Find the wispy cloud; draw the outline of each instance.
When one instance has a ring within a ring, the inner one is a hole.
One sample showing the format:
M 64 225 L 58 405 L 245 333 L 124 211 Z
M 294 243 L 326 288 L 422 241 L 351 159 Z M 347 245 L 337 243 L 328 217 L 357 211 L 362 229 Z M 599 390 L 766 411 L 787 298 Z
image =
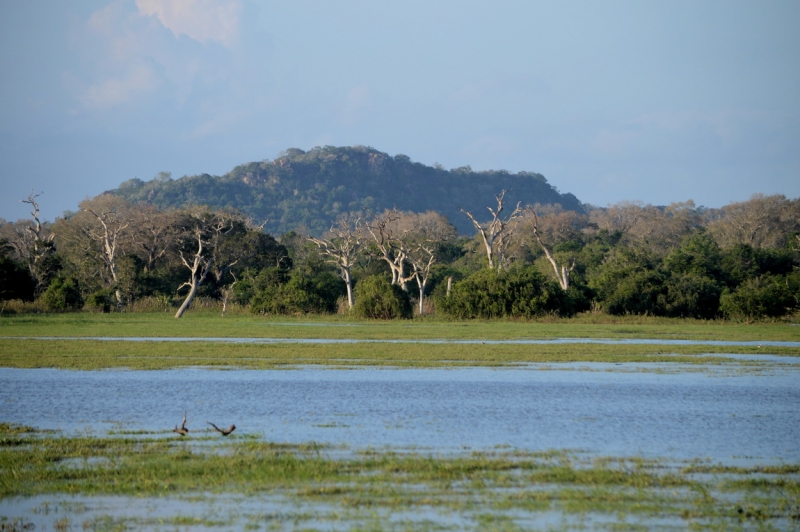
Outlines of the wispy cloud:
M 155 17 L 176 36 L 183 35 L 200 42 L 215 41 L 220 43 L 227 47 L 235 45 L 239 38 L 240 26 L 240 15 L 242 11 L 242 3 L 236 0 L 136 0 L 137 7 L 142 14 Z
M 235 52 L 219 47 L 212 54 L 203 43 L 216 42 L 227 46 L 238 40 L 240 2 L 215 0 L 115 0 L 94 12 L 73 34 L 73 48 L 84 60 L 64 75 L 69 87 L 84 108 L 97 110 L 132 104 L 146 103 L 145 98 L 155 93 L 161 104 L 169 100 L 176 111 L 207 100 L 195 98 L 205 87 L 212 87 L 220 94 L 225 94 L 234 67 L 230 57 Z M 185 35 L 190 38 L 176 39 L 176 35 Z

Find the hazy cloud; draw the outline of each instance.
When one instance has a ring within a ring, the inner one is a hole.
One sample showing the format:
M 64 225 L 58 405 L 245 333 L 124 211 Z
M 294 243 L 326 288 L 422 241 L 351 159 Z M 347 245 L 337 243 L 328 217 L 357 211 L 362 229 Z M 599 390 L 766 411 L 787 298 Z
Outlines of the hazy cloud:
M 341 115 L 343 124 L 348 125 L 353 125 L 361 121 L 366 113 L 367 109 L 371 106 L 372 101 L 371 88 L 367 85 L 359 85 L 352 88 L 349 92 L 345 100 Z
M 238 40 L 240 28 L 240 16 L 242 9 L 241 1 L 232 0 L 136 0 L 136 4 L 141 14 L 156 17 L 163 26 L 171 30 L 175 36 L 184 35 L 199 42 L 216 41 L 227 47 L 234 45 Z
M 602 155 L 618 155 L 625 154 L 633 142 L 641 136 L 641 132 L 628 129 L 614 129 L 604 128 L 598 132 L 591 142 L 590 147 L 592 151 Z
M 486 157 L 490 158 L 503 156 L 513 152 L 515 145 L 509 138 L 502 136 L 484 136 L 477 139 L 470 144 L 466 155 L 473 157 Z
M 151 92 L 156 89 L 159 83 L 152 69 L 147 64 L 134 64 L 126 71 L 122 77 L 105 80 L 89 87 L 82 99 L 85 105 L 92 108 L 99 108 L 110 107 L 129 102 L 142 95 Z

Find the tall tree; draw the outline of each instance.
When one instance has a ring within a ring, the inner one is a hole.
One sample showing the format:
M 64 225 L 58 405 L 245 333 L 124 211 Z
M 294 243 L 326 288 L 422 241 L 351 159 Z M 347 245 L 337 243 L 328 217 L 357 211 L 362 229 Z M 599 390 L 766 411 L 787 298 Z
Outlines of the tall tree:
M 179 221 L 179 213 L 175 211 L 162 211 L 150 204 L 137 204 L 130 214 L 131 230 L 127 232 L 127 239 L 126 246 L 131 252 L 135 253 L 142 259 L 144 271 L 151 272 L 155 269 L 158 261 L 166 256 L 171 249 L 175 248 L 181 235 Z
M 790 200 L 782 195 L 765 196 L 757 193 L 748 201 L 728 204 L 718 211 L 710 213 L 711 219 L 708 223 L 708 231 L 724 249 L 739 244 L 746 244 L 756 248 L 782 247 L 786 245 L 791 238 L 792 233 L 800 231 L 800 199 Z
M 683 238 L 702 225 L 701 210 L 696 207 L 693 200 L 687 202 L 673 203 L 665 207 L 654 206 L 649 204 L 645 205 L 640 202 L 621 202 L 603 209 L 595 209 L 590 212 L 590 220 L 601 230 L 606 230 L 610 233 L 621 233 L 624 241 L 648 249 L 662 257 L 671 249 L 680 244 Z

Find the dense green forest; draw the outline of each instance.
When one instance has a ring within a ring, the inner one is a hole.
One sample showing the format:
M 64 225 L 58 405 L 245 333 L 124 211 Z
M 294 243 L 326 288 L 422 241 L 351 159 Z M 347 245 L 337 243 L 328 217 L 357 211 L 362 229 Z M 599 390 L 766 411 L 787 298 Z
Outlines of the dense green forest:
M 0 223 L 0 313 L 85 310 L 101 312 L 155 310 L 174 312 L 177 318 L 192 305 L 207 304 L 224 312 L 232 306 L 263 315 L 337 313 L 380 319 L 405 318 L 433 314 L 445 318 L 529 318 L 546 315 L 568 317 L 580 313 L 744 320 L 795 318 L 800 305 L 800 199 L 760 195 L 716 209 L 697 207 L 691 201 L 661 207 L 625 202 L 605 208 L 586 206 L 580 211 L 553 204 L 517 205 L 502 189 L 486 194 L 479 208 L 452 214 L 472 231 L 465 237 L 450 218 L 436 211 L 356 210 L 340 213 L 326 232 L 314 233 L 293 230 L 273 236 L 240 212 L 195 205 L 164 209 L 148 201 L 135 202 L 111 193 L 81 202 L 80 210 L 52 223 L 40 221 L 37 194 L 22 200 L 31 207 L 31 219 Z
M 198 175 L 173 179 L 166 172 L 147 182 L 133 178 L 110 192 L 133 201 L 147 202 L 161 209 L 182 207 L 186 205 L 205 205 L 215 208 L 234 208 L 260 223 L 266 221 L 265 229 L 272 234 L 281 234 L 302 227 L 311 234 L 318 235 L 327 230 L 340 214 L 352 211 L 381 212 L 395 207 L 403 211 L 424 212 L 432 210 L 447 216 L 463 235 L 472 231 L 472 225 L 459 212 L 459 207 L 469 211 L 485 210 L 486 199 L 501 190 L 509 190 L 513 199 L 524 203 L 559 204 L 566 209 L 582 212 L 581 202 L 572 194 L 561 194 L 540 174 L 525 172 L 490 171 L 474 172 L 469 166 L 449 170 L 413 162 L 405 155 L 391 156 L 366 146 L 339 147 L 325 146 L 309 150 L 289 149 L 272 161 L 254 162 L 238 166 L 224 176 Z

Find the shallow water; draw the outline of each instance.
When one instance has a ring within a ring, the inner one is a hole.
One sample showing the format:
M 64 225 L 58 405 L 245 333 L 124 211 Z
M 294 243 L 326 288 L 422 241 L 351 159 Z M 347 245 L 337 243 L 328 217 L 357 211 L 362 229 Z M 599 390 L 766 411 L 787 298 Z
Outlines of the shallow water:
M 237 433 L 255 433 L 272 441 L 295 443 L 313 441 L 342 445 L 352 449 L 389 446 L 445 453 L 505 446 L 526 450 L 577 449 L 601 455 L 669 457 L 679 459 L 700 457 L 728 463 L 747 458 L 762 461 L 800 461 L 800 374 L 795 369 L 766 376 L 713 372 L 656 373 L 624 371 L 637 365 L 615 366 L 623 371 L 607 371 L 612 365 L 581 364 L 582 368 L 598 371 L 566 371 L 547 365 L 510 369 L 470 368 L 446 369 L 362 369 L 226 370 L 185 369 L 158 371 L 72 371 L 45 369 L 0 369 L 0 420 L 73 433 L 88 430 L 99 434 L 111 430 L 164 431 L 180 423 L 185 409 L 191 434 L 207 430 L 206 420 L 224 426 L 236 423 Z
M 93 337 L 87 336 L 77 337 L 38 336 L 34 337 L 10 336 L 3 338 L 12 339 L 61 340 L 123 341 L 140 342 L 202 342 L 248 344 L 268 344 L 283 343 L 306 344 L 344 344 L 367 343 L 416 344 L 452 344 L 529 345 L 566 344 L 648 345 L 687 345 L 777 347 L 800 347 L 800 342 L 788 341 L 730 341 L 706 340 L 615 338 L 572 338 L 538 339 L 487 340 L 475 339 L 362 339 L 301 338 L 225 337 Z

